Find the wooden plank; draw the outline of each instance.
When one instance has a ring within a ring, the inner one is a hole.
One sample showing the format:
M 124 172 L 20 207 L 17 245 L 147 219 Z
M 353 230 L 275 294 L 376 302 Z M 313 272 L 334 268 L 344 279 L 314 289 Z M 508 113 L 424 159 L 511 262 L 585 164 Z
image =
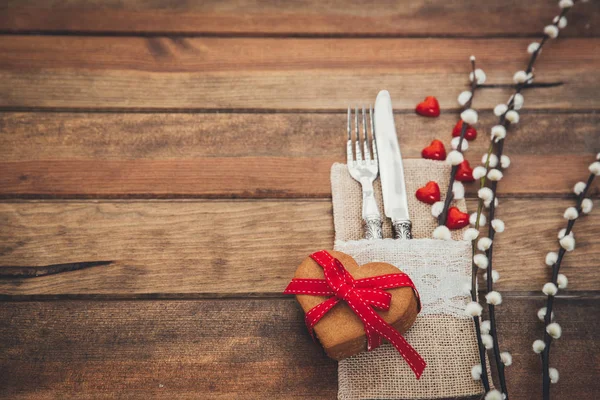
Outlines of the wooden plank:
M 155 398 L 260 399 L 266 398 L 291 399 L 296 398 L 335 399 L 337 390 L 336 362 L 327 358 L 306 332 L 301 311 L 293 299 L 239 299 L 234 300 L 166 301 L 77 301 L 12 303 L 0 309 L 0 369 L 3 377 L 0 386 L 3 398 L 17 399 L 76 398 L 113 398 L 126 394 L 129 399 Z M 553 345 L 551 363 L 560 369 L 560 382 L 551 388 L 554 398 L 590 399 L 599 389 L 597 377 L 600 372 L 596 342 L 599 302 L 597 298 L 562 298 L 556 301 L 564 336 Z M 541 388 L 540 358 L 531 352 L 531 341 L 541 336 L 542 328 L 534 313 L 543 303 L 543 297 L 513 297 L 508 294 L 497 312 L 501 345 L 513 354 L 514 364 L 506 370 L 512 399 L 538 398 Z
M 201 201 L 95 202 L 38 202 L 0 203 L 0 265 L 30 267 L 79 262 L 112 261 L 110 265 L 93 267 L 34 278 L 7 277 L 0 280 L 0 294 L 12 296 L 33 295 L 106 295 L 133 296 L 147 294 L 184 294 L 202 296 L 223 296 L 247 294 L 280 295 L 298 265 L 309 253 L 333 245 L 333 227 L 330 202 L 326 201 L 262 201 L 258 202 L 224 201 Z M 497 286 L 501 290 L 538 291 L 549 278 L 550 272 L 544 263 L 545 252 L 558 250 L 556 235 L 565 224 L 562 213 L 573 201 L 556 199 L 530 200 L 501 198 L 497 216 L 506 222 L 507 232 L 498 235 L 494 261 L 502 277 Z M 563 271 L 570 279 L 569 291 L 594 290 L 600 286 L 600 276 L 596 273 L 600 256 L 597 231 L 600 214 L 592 213 L 577 223 L 574 230 L 578 245 L 577 250 L 565 256 Z M 468 205 L 471 210 L 476 206 L 473 200 Z M 13 268 L 4 274 L 15 275 Z
M 0 112 L 0 161 L 81 160 L 187 160 L 211 157 L 335 157 L 341 160 L 345 159 L 346 111 L 321 113 L 82 113 L 58 112 Z M 510 127 L 506 147 L 510 155 L 548 155 L 567 154 L 593 157 L 600 149 L 598 128 L 600 121 L 598 113 L 578 113 L 529 112 L 524 110 L 519 124 Z M 418 158 L 422 149 L 434 139 L 440 139 L 449 146 L 452 130 L 459 117 L 457 112 L 448 111 L 437 118 L 426 118 L 413 114 L 396 114 L 394 118 L 403 155 L 409 158 Z M 470 142 L 467 153 L 481 154 L 486 151 L 489 144 L 489 128 L 499 120 L 489 110 L 479 113 L 478 138 Z
M 321 2 L 317 1 L 288 2 L 268 1 L 254 2 L 239 0 L 190 2 L 126 0 L 128 1 L 68 0 L 7 0 L 0 7 L 0 30 L 14 31 L 125 33 L 165 32 L 183 34 L 207 33 L 226 34 L 295 34 L 403 35 L 425 36 L 444 35 L 476 36 L 517 35 L 536 35 L 559 12 L 554 4 L 541 0 L 526 1 L 512 0 L 501 2 L 469 0 L 460 2 L 438 0 L 396 1 L 365 3 L 351 0 Z M 565 36 L 597 36 L 600 12 L 597 1 L 577 5 L 569 14 L 569 28 L 564 31 Z
M 456 95 L 467 87 L 468 57 L 475 53 L 493 84 L 511 85 L 514 72 L 525 67 L 527 56 L 524 50 L 532 39 L 324 39 L 214 38 L 64 37 L 0 35 L 0 52 L 4 55 L 0 70 L 0 107 L 15 109 L 27 108 L 130 109 L 159 110 L 186 109 L 300 109 L 345 110 L 348 105 L 373 101 L 378 88 L 385 87 L 393 94 L 395 109 L 411 110 L 427 95 L 437 95 L 443 110 L 457 109 Z M 525 95 L 528 109 L 598 109 L 600 101 L 595 90 L 600 79 L 600 72 L 596 67 L 600 61 L 600 39 L 559 39 L 546 49 L 535 68 L 539 82 L 565 82 L 562 86 L 529 89 Z M 507 87 L 488 89 L 480 94 L 474 105 L 479 109 L 490 109 L 500 102 L 506 102 L 511 92 Z
M 5 198 L 34 197 L 41 198 L 148 197 L 240 198 L 330 197 L 329 169 L 333 162 L 344 160 L 345 113 L 312 114 L 308 113 L 260 114 L 162 114 L 0 113 L 0 196 Z M 529 113 L 522 116 L 521 123 L 510 130 L 505 149 L 513 163 L 500 187 L 500 195 L 564 195 L 570 193 L 574 182 L 585 177 L 587 166 L 600 149 L 598 127 L 600 116 L 594 113 L 546 114 Z M 457 116 L 448 112 L 435 120 L 412 115 L 395 115 L 404 157 L 420 157 L 420 150 L 436 137 L 448 143 Z M 484 112 L 479 125 L 480 135 L 466 154 L 474 167 L 490 143 L 486 131 L 497 120 L 491 112 Z M 473 194 L 476 185 L 467 185 L 468 193 Z M 596 184 L 591 194 L 598 195 Z

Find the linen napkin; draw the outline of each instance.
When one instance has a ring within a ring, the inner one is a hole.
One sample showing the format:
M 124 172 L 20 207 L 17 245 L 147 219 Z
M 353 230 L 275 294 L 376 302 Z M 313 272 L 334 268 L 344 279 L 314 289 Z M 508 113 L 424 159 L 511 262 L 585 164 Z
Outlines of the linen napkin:
M 338 362 L 338 399 L 430 399 L 476 395 L 483 392 L 481 383 L 471 378 L 471 367 L 480 363 L 472 318 L 464 314 L 464 309 L 470 298 L 467 288 L 470 284 L 471 270 L 471 243 L 462 240 L 463 230 L 452 231 L 454 242 L 429 239 L 437 224 L 430 211 L 431 206 L 418 201 L 414 195 L 417 189 L 432 180 L 438 183 L 443 192 L 447 187 L 451 167 L 442 162 L 418 159 L 409 159 L 404 162 L 406 184 L 409 197 L 408 202 L 414 239 L 406 241 L 392 239 L 391 225 L 387 219 L 384 223 L 384 240 L 361 240 L 363 234 L 361 212 L 362 191 L 359 183 L 353 180 L 344 164 L 333 164 L 331 171 L 331 177 L 335 234 L 335 249 L 351 255 L 360 264 L 376 261 L 388 262 L 396 266 L 411 277 L 420 293 L 423 308 L 414 325 L 403 336 L 423 357 L 428 364 L 420 380 L 416 380 L 408 365 L 392 346 L 386 343 L 374 351 L 363 353 Z M 375 184 L 376 198 L 383 215 L 383 205 L 379 180 Z M 462 212 L 467 210 L 463 199 L 453 202 Z

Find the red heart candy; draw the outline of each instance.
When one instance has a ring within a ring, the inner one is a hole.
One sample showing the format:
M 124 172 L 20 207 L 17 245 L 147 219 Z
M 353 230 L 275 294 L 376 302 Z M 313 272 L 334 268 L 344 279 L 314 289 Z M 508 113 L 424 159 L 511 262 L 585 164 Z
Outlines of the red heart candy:
M 443 143 L 440 140 L 434 139 L 428 147 L 424 148 L 421 153 L 423 158 L 427 159 L 438 160 L 446 160 L 446 151 Z
M 469 141 L 475 140 L 477 136 L 477 131 L 472 126 L 468 126 L 465 132 L 464 138 Z M 452 134 L 453 137 L 459 137 L 461 133 L 462 129 L 463 121 L 461 120 L 460 119 L 453 129 Z
M 469 214 L 462 212 L 456 207 L 450 207 L 448 210 L 447 217 L 445 225 L 450 229 L 459 229 L 463 228 L 469 224 Z
M 419 103 L 416 107 L 416 113 L 423 116 L 430 117 L 438 117 L 440 114 L 440 109 L 439 104 L 437 100 L 434 96 L 427 96 L 423 102 Z
M 416 191 L 416 196 L 419 201 L 429 204 L 433 204 L 441 199 L 440 189 L 437 183 L 433 181 L 429 181 L 424 187 L 420 188 Z
M 470 166 L 468 161 L 466 160 L 465 160 L 461 163 L 460 163 L 456 172 L 455 178 L 457 181 L 470 182 L 474 181 L 473 174 L 473 170 Z

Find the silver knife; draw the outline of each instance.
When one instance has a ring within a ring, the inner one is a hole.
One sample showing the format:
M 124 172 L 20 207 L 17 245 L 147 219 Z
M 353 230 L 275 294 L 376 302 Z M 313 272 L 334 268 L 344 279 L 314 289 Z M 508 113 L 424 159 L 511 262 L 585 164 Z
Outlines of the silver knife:
M 379 164 L 379 168 L 383 197 L 385 215 L 392 220 L 395 239 L 412 239 L 411 226 L 408 209 L 408 200 L 404 176 L 403 165 L 394 120 L 390 93 L 386 90 L 381 90 L 378 95 L 375 104 L 375 133 Z

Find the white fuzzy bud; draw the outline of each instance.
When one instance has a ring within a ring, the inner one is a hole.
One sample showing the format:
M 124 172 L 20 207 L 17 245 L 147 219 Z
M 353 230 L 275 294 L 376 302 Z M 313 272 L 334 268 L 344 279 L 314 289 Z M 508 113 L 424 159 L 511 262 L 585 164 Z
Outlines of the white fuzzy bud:
M 511 110 L 507 112 L 505 117 L 510 123 L 515 124 L 519 122 L 520 118 L 518 112 L 514 110 Z
M 452 148 L 456 150 L 458 147 L 459 141 L 461 144 L 461 151 L 466 151 L 468 148 L 468 141 L 463 139 L 462 142 L 461 141 L 460 142 L 460 137 L 453 137 L 451 141 L 451 144 Z
M 446 158 L 446 162 L 451 165 L 454 166 L 458 165 L 464 161 L 464 157 L 463 154 L 458 151 L 454 150 L 449 153 L 448 154 Z
M 545 321 L 546 311 L 547 313 L 547 308 L 545 307 L 543 307 L 538 310 L 537 315 L 538 319 L 543 322 Z M 554 318 L 554 312 L 552 312 L 551 316 L 551 320 L 555 319 Z
M 472 301 L 467 304 L 467 305 L 465 309 L 465 314 L 472 317 L 480 316 L 482 312 L 483 308 L 479 303 Z
M 460 105 L 463 106 L 470 100 L 472 96 L 472 92 L 468 91 L 464 91 L 460 93 L 457 100 Z
M 469 221 L 471 225 L 475 226 L 477 221 L 477 213 L 475 212 L 470 215 Z M 479 227 L 482 227 L 486 225 L 487 220 L 485 216 L 486 215 L 480 214 L 479 219 Z
M 476 111 L 472 109 L 466 109 L 468 110 L 464 110 L 461 114 L 461 119 L 466 123 L 472 125 L 476 124 L 478 120 L 478 115 Z
M 506 128 L 502 125 L 496 125 L 491 128 L 491 137 L 497 142 L 500 140 L 504 139 L 506 136 Z
M 581 209 L 584 214 L 587 214 L 591 212 L 593 207 L 593 203 L 591 199 L 587 198 L 585 198 L 584 200 L 583 198 L 581 205 Z
M 500 170 L 496 169 L 491 169 L 488 173 L 487 177 L 492 181 L 498 181 L 502 179 L 503 175 L 503 174 Z
M 504 363 L 505 366 L 509 366 L 512 365 L 512 357 L 510 353 L 508 352 L 502 352 L 500 355 L 503 363 Z
M 568 284 L 568 280 L 566 276 L 563 274 L 558 274 L 557 278 L 557 282 L 558 288 L 563 289 L 567 288 Z
M 505 104 L 498 104 L 494 109 L 494 111 L 493 111 L 496 116 L 499 117 L 508 111 L 508 106 Z
M 444 202 L 442 201 L 438 201 L 432 205 L 431 210 L 432 215 L 436 218 L 442 213 L 444 206 Z
M 492 389 L 494 390 L 490 390 L 485 396 L 484 400 L 504 400 L 504 397 L 502 393 L 496 389 Z
M 532 54 L 538 50 L 540 45 L 540 44 L 536 42 L 533 42 L 529 44 L 527 48 L 527 52 L 530 54 Z
M 485 348 L 488 349 L 488 350 L 493 348 L 493 339 L 491 335 L 487 334 L 482 334 L 481 337 L 481 341 Z
M 521 109 L 524 103 L 524 98 L 522 94 L 518 93 L 516 94 L 510 98 L 509 103 L 512 99 L 513 103 L 513 109 L 518 111 L 519 110 Z
M 559 18 L 559 16 L 555 16 L 553 20 L 553 23 L 557 24 L 560 29 L 564 29 L 567 25 L 567 18 L 564 16 L 563 16 Z
M 481 322 L 481 324 L 480 329 L 482 333 L 487 334 L 490 332 L 491 328 L 491 323 L 489 320 L 485 320 Z
M 521 71 L 516 72 L 513 77 L 514 82 L 518 84 L 526 82 L 528 79 L 528 74 L 524 71 L 521 70 Z
M 500 233 L 504 232 L 505 228 L 505 225 L 503 221 L 499 219 L 495 219 L 491 221 L 491 223 L 492 227 L 496 233 Z
M 549 296 L 553 296 L 557 294 L 558 290 L 558 289 L 555 284 L 551 282 L 546 282 L 548 283 L 545 283 L 542 289 L 542 291 L 545 295 Z
M 544 341 L 537 339 L 539 340 L 535 340 L 532 345 L 533 350 L 536 354 L 540 354 L 545 348 L 545 344 Z
M 555 252 L 548 252 L 545 258 L 545 262 L 547 266 L 551 267 L 555 264 L 558 259 L 558 254 Z
M 481 166 L 478 166 L 473 169 L 472 175 L 475 180 L 480 179 L 485 176 L 487 171 L 486 171 L 485 167 Z
M 475 62 L 476 58 L 474 55 L 471 55 L 470 58 L 470 62 Z
M 478 197 L 483 200 L 491 200 L 493 197 L 493 192 L 490 188 L 486 187 L 484 187 L 478 190 Z
M 505 155 L 502 155 L 500 159 L 500 166 L 504 169 L 508 168 L 510 165 L 511 161 L 509 157 Z
M 573 7 L 574 4 L 572 0 L 560 0 L 559 2 L 559 6 L 561 9 Z
M 463 184 L 461 183 L 463 182 L 455 181 L 453 184 L 452 189 L 453 195 L 455 200 L 459 200 L 464 198 L 465 193 L 465 189 Z
M 560 230 L 558 234 L 558 238 L 559 240 L 565 237 L 566 232 L 566 228 L 564 228 Z M 572 230 L 569 234 L 570 236 L 574 237 L 574 234 Z
M 600 162 L 593 162 L 595 163 L 590 164 L 589 169 L 590 172 L 596 176 L 600 175 Z
M 486 75 L 484 71 L 481 69 L 477 69 L 473 72 L 475 72 L 475 76 L 477 83 L 477 84 L 481 84 L 485 83 L 486 79 Z M 473 73 L 472 71 L 469 76 L 470 81 L 472 82 L 474 78 Z
M 559 33 L 559 28 L 554 25 L 548 25 L 544 28 L 544 32 L 549 38 L 553 39 L 557 37 Z
M 549 324 L 546 327 L 546 332 L 554 339 L 558 339 L 560 338 L 562 333 L 562 329 L 558 323 L 554 322 Z
M 474 255 L 473 260 L 474 264 L 481 269 L 487 269 L 489 262 L 487 256 L 483 254 L 478 254 Z
M 549 374 L 550 382 L 553 384 L 557 383 L 559 379 L 559 373 L 557 369 L 555 368 L 549 368 Z
M 488 304 L 496 305 L 500 305 L 502 302 L 502 297 L 500 293 L 496 291 L 492 291 L 488 293 L 487 293 L 485 297 Z
M 498 272 L 495 270 L 493 270 L 492 273 L 492 282 L 495 283 L 499 280 L 500 276 Z M 485 274 L 483 276 L 486 281 L 487 279 L 487 273 L 483 273 Z
M 573 190 L 576 195 L 578 195 L 582 193 L 586 188 L 587 184 L 584 182 L 581 181 L 576 183 Z
M 489 164 L 488 164 L 490 168 L 495 168 L 498 164 L 498 157 L 494 154 L 489 154 Z M 484 164 L 485 165 L 488 159 L 488 155 L 486 152 L 482 157 L 482 164 Z
M 473 366 L 471 372 L 472 378 L 475 380 L 479 380 L 481 379 L 482 369 L 481 365 L 479 364 Z
M 434 239 L 447 240 L 451 240 L 451 234 L 450 229 L 443 225 L 436 227 L 432 235 Z
M 478 240 L 477 247 L 480 251 L 484 251 L 488 250 L 491 246 L 492 245 L 492 241 L 490 238 L 486 237 L 482 237 Z
M 564 218 L 568 220 L 572 220 L 577 219 L 579 215 L 577 209 L 574 207 L 569 207 L 565 210 L 564 217 Z
M 463 240 L 467 241 L 471 241 L 475 240 L 478 236 L 479 235 L 479 231 L 477 229 L 473 228 L 470 228 L 466 229 L 463 235 Z
M 559 242 L 562 248 L 563 248 L 568 252 L 573 251 L 575 247 L 575 240 L 573 236 L 571 235 L 567 235 L 560 239 Z

